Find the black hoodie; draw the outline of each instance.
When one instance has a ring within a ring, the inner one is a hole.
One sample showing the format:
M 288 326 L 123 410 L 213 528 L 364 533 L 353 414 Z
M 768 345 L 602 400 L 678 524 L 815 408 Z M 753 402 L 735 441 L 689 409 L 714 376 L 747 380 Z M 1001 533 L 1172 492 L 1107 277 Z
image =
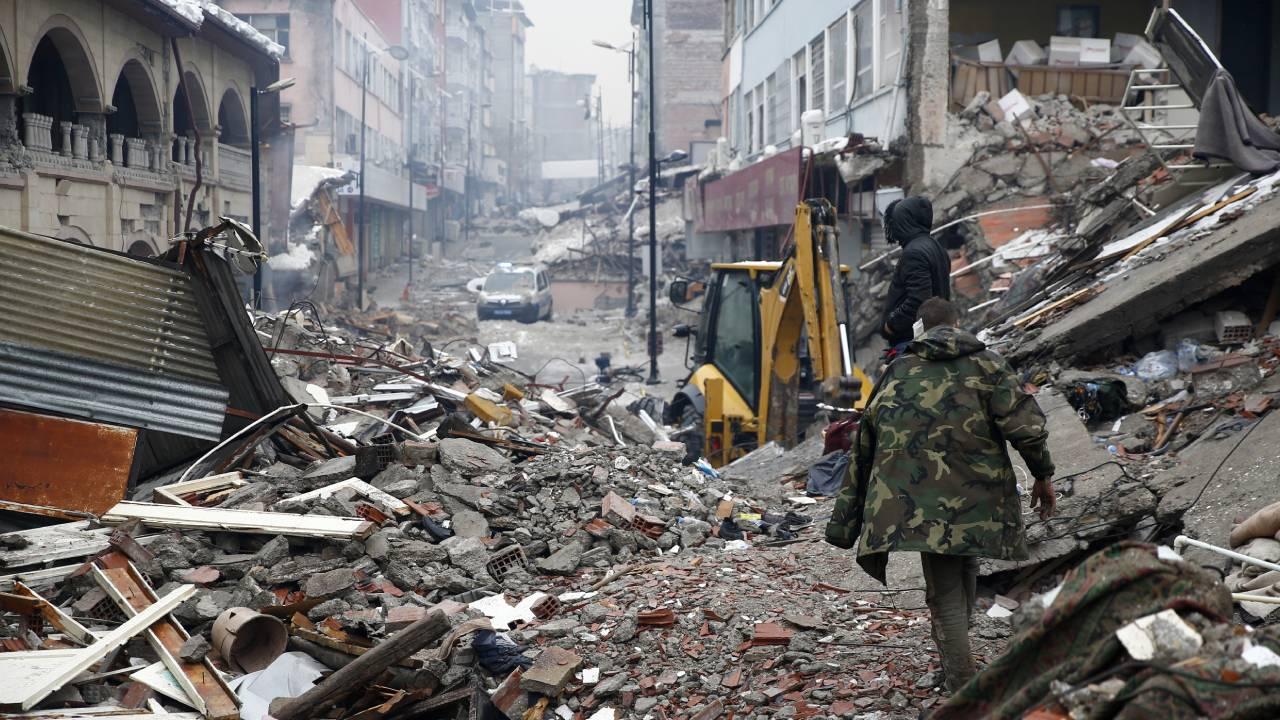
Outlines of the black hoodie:
M 883 316 L 881 332 L 891 345 L 911 340 L 913 336 L 912 328 L 922 303 L 933 297 L 941 297 L 949 300 L 951 296 L 949 255 L 931 235 L 933 215 L 931 201 L 921 196 L 912 196 L 890 205 L 886 212 L 885 228 L 889 239 L 902 245 L 903 251 L 893 275 Z M 887 326 L 890 332 L 885 332 L 883 326 Z

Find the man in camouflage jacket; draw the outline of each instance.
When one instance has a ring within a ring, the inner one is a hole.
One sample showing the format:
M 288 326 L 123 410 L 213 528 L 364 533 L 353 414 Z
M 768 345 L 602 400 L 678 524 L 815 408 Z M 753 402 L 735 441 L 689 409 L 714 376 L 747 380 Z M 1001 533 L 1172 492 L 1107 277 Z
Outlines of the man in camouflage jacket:
M 1045 418 L 1034 399 L 1025 392 L 1007 363 L 971 334 L 957 328 L 959 311 L 949 302 L 936 297 L 922 305 L 920 315 L 927 331 L 908 345 L 906 353 L 891 364 L 873 390 L 860 425 L 853 467 L 839 496 L 826 533 L 829 543 L 850 549 L 858 539 L 858 563 L 883 584 L 889 551 L 920 551 L 926 584 L 926 598 L 949 689 L 959 689 L 975 672 L 968 641 L 968 623 L 976 590 L 977 558 L 1021 559 L 1027 557 L 1021 504 L 1006 441 L 1019 451 L 1036 481 L 1032 491 L 1032 508 L 1039 504 L 1042 517 L 1049 517 L 1055 505 L 1051 480 L 1055 470 L 1046 445 Z

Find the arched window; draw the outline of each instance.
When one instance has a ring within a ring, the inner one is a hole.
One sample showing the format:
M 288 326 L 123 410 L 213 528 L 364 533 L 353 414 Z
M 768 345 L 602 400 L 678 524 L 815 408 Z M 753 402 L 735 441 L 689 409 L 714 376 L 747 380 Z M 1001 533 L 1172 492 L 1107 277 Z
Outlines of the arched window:
M 220 102 L 218 112 L 218 124 L 220 128 L 219 143 L 237 146 L 247 146 L 250 140 L 244 106 L 235 90 L 229 88 L 223 95 Z

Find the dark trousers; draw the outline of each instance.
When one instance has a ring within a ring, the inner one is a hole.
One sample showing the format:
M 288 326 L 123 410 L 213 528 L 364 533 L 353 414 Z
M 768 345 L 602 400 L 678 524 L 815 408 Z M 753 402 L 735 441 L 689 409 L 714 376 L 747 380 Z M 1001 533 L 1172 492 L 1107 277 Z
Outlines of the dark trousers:
M 930 611 L 933 639 L 940 653 L 948 691 L 955 692 L 972 678 L 976 672 L 969 641 L 969 623 L 976 595 L 977 558 L 921 552 L 922 569 L 926 584 L 926 603 Z

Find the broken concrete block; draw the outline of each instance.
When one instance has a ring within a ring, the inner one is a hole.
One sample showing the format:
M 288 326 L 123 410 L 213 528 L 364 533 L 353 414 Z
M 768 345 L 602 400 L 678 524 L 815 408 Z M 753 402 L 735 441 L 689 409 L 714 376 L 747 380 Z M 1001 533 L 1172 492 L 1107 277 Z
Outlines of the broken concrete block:
M 356 468 L 357 460 L 355 456 L 346 456 L 320 462 L 311 466 L 300 478 L 300 486 L 305 490 L 312 490 L 350 478 L 356 475 Z
M 456 567 L 477 578 L 488 578 L 487 567 L 489 556 L 487 548 L 478 538 L 470 537 L 465 538 L 456 536 L 442 542 L 440 546 L 447 551 L 450 562 Z
M 435 442 L 406 441 L 400 447 L 400 458 L 402 463 L 410 466 L 429 467 L 437 463 L 439 444 Z
M 383 528 L 364 540 L 365 553 L 371 558 L 378 561 L 384 560 L 390 551 L 389 532 Z
M 621 528 L 630 528 L 636 514 L 636 509 L 632 504 L 613 492 L 609 492 L 602 500 L 601 505 L 600 515 L 616 527 Z
M 482 538 L 490 536 L 489 524 L 485 517 L 478 512 L 467 510 L 456 513 L 451 519 L 451 528 L 457 536 L 465 538 Z
M 548 557 L 539 559 L 535 564 L 538 569 L 546 574 L 563 575 L 571 575 L 578 569 L 584 549 L 580 542 L 573 540 Z
M 524 690 L 538 693 L 551 697 L 557 697 L 562 691 L 582 663 L 581 657 L 571 651 L 556 647 L 548 647 L 536 658 L 532 667 L 525 671 L 520 681 L 520 687 Z
M 342 568 L 315 574 L 307 578 L 304 584 L 304 591 L 308 598 L 329 599 L 343 594 L 354 585 L 355 577 L 351 570 L 347 568 Z
M 1118 629 L 1115 634 L 1117 638 L 1135 660 L 1168 663 L 1179 662 L 1195 655 L 1203 643 L 1201 635 L 1174 611 L 1169 609 L 1142 617 Z
M 441 463 L 448 469 L 468 478 L 488 473 L 510 469 L 510 461 L 500 453 L 487 446 L 470 440 L 459 438 L 449 438 L 441 441 L 439 451 Z
M 267 542 L 253 557 L 255 564 L 264 567 L 273 567 L 291 557 L 291 552 L 289 541 L 283 536 L 276 536 Z
M 181 645 L 177 653 L 178 658 L 186 662 L 195 663 L 202 662 L 206 656 L 212 649 L 210 644 L 203 635 L 194 635 Z

